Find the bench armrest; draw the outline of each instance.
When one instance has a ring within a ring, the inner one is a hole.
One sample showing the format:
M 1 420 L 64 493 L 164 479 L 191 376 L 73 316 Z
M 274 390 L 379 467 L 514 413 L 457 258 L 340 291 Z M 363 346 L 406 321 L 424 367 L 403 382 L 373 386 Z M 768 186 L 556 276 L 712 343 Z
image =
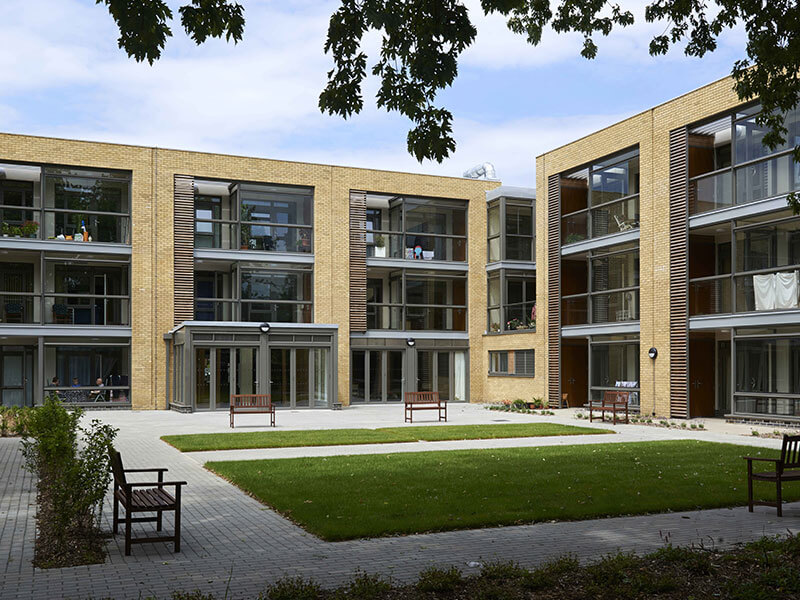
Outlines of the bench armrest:
M 777 464 L 781 462 L 781 460 L 776 458 L 754 457 L 747 456 L 743 456 L 742 458 L 748 461 L 771 462 L 775 463 Z
M 187 481 L 165 481 L 161 482 L 144 482 L 126 483 L 126 488 L 143 487 L 151 487 L 174 486 L 178 486 L 187 485 Z
M 130 473 L 153 472 L 164 472 L 168 471 L 168 468 L 139 468 L 129 469 L 125 468 L 123 472 Z

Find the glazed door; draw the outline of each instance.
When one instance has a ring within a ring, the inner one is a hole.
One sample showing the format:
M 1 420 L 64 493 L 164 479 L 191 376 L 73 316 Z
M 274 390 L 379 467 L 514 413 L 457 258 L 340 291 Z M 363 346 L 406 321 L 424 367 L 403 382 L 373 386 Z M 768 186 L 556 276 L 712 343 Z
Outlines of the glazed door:
M 2 406 L 26 406 L 26 386 L 25 353 L 22 349 L 13 351 L 3 351 L 0 363 L 0 390 L 2 390 L 2 394 L 0 398 Z
M 278 407 L 299 408 L 326 408 L 330 406 L 329 359 L 329 352 L 328 348 L 270 348 L 270 390 L 273 404 Z

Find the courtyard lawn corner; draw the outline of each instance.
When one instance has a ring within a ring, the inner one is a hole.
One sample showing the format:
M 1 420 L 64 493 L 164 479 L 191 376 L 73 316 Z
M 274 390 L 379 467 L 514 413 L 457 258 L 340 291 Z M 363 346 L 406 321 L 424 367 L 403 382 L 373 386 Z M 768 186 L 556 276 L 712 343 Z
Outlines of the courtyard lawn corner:
M 546 423 L 514 423 L 510 424 L 476 425 L 439 425 L 398 427 L 371 429 L 345 429 L 281 431 L 172 435 L 162 436 L 162 440 L 184 452 L 264 448 L 274 448 L 347 445 L 429 441 L 469 440 L 576 435 L 614 433 L 605 429 Z
M 736 445 L 686 440 L 670 441 L 450 451 L 244 461 L 210 462 L 205 466 L 312 533 L 328 541 L 561 520 L 570 520 L 746 505 L 746 484 L 744 455 L 777 457 L 778 451 Z M 784 487 L 784 500 L 800 500 L 800 485 Z M 767 493 L 774 499 L 774 486 L 756 487 L 756 497 Z

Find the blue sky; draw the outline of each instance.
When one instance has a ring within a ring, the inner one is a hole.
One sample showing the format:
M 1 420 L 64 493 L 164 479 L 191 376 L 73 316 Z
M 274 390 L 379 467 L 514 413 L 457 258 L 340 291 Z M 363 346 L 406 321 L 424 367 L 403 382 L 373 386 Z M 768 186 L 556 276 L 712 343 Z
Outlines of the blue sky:
M 375 80 L 367 81 L 364 112 L 348 121 L 320 114 L 316 103 L 332 61 L 322 53 L 328 19 L 338 2 L 318 0 L 240 0 L 246 11 L 245 41 L 237 45 L 213 40 L 197 48 L 175 23 L 163 58 L 153 66 L 136 63 L 117 48 L 117 31 L 107 11 L 92 0 L 3 0 L 0 24 L 0 131 L 127 143 L 458 176 L 473 165 L 490 160 L 506 185 L 535 185 L 535 155 L 729 74 L 733 61 L 743 57 L 745 39 L 741 29 L 726 33 L 717 52 L 701 60 L 686 58 L 678 48 L 665 57 L 650 58 L 646 50 L 651 36 L 664 30 L 664 24 L 646 24 L 641 17 L 645 2 L 623 2 L 637 14 L 638 25 L 597 40 L 601 51 L 594 62 L 580 58 L 581 37 L 546 33 L 542 44 L 535 48 L 507 30 L 503 18 L 482 16 L 477 0 L 467 2 L 479 31 L 477 42 L 463 55 L 456 84 L 439 98 L 453 112 L 458 151 L 444 163 L 418 163 L 406 153 L 407 120 L 374 108 Z M 372 34 L 364 44 L 373 57 L 380 39 Z M 169 2 L 176 14 L 180 2 Z

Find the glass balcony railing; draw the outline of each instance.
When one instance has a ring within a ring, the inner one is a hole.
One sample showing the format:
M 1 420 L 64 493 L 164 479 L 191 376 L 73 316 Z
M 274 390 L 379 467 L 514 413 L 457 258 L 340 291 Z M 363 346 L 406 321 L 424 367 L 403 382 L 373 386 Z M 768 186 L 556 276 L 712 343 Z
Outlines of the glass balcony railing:
M 407 305 L 405 317 L 406 330 L 413 331 L 433 330 L 440 331 L 466 331 L 466 308 L 453 308 Z
M 591 210 L 592 237 L 594 238 L 635 229 L 639 227 L 639 196 L 638 195 L 616 202 L 607 204 Z
M 86 295 L 60 294 L 45 296 L 45 323 L 50 324 L 75 325 L 105 325 L 126 326 L 130 324 L 130 310 L 128 298 L 114 298 Z
M 727 274 L 719 277 L 692 281 L 689 282 L 689 315 L 694 316 L 720 314 L 724 314 L 732 312 L 731 278 Z
M 35 302 L 34 295 L 8 294 L 0 294 L 0 306 L 2 306 L 2 323 L 7 324 L 39 323 L 38 308 L 38 296 Z
M 284 303 L 270 302 L 260 302 L 242 301 L 241 304 L 242 321 L 251 322 L 282 322 L 311 323 L 312 303 L 298 303 L 288 302 Z
M 791 192 L 800 189 L 800 166 L 795 164 L 791 153 L 787 155 L 740 167 L 735 170 L 736 178 L 736 204 L 745 204 Z
M 692 179 L 689 183 L 688 198 L 689 214 L 692 215 L 727 207 L 733 205 L 732 176 L 730 170 L 720 173 L 705 175 Z
M 788 396 L 783 397 L 766 394 L 762 395 L 753 395 L 737 393 L 734 397 L 734 413 L 753 415 L 765 415 L 779 417 L 796 418 L 800 418 L 800 397 L 794 397 Z
M 379 233 L 367 232 L 367 257 L 382 258 L 391 258 L 400 259 L 404 257 L 403 235 L 396 233 Z
M 562 299 L 562 324 L 567 326 L 572 325 L 588 324 L 588 296 L 583 296 L 566 298 Z
M 235 320 L 235 313 L 237 301 L 233 300 L 205 299 L 199 298 L 195 300 L 195 312 L 194 319 L 200 321 L 231 321 Z
M 630 321 L 635 321 L 639 319 L 639 290 L 626 290 L 606 293 L 592 294 L 591 299 L 591 303 L 592 323 L 614 323 Z
M 231 250 L 236 249 L 239 247 L 235 223 L 216 221 L 205 221 L 197 220 L 195 223 L 195 248 L 207 248 Z
M 306 253 L 312 253 L 312 228 L 285 227 L 252 223 L 241 223 L 240 248 L 247 250 Z
M 130 388 L 126 386 L 101 386 L 51 387 L 49 386 L 44 388 L 44 392 L 45 396 L 55 395 L 62 402 L 70 404 L 113 404 L 117 403 L 121 404 L 130 403 Z
M 402 307 L 394 305 L 372 304 L 367 304 L 367 329 L 390 330 L 402 330 Z
M 562 241 L 562 245 L 566 245 L 582 241 L 588 239 L 588 226 L 589 216 L 588 211 L 584 211 L 562 217 L 562 230 L 561 235 Z
M 92 242 L 123 244 L 130 244 L 130 220 L 128 216 L 112 213 L 96 213 L 50 210 L 45 210 L 45 238 L 50 239 L 88 242 L 88 239 L 83 239 L 84 226 Z

